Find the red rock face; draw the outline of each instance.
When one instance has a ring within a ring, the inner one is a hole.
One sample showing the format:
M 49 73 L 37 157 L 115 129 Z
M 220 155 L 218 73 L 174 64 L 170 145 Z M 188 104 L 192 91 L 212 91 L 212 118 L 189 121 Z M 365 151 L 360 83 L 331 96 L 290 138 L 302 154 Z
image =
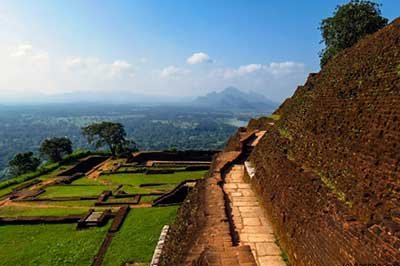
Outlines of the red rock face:
M 252 153 L 251 159 L 256 166 L 256 175 L 252 181 L 264 200 L 265 207 L 274 218 L 274 222 L 282 245 L 287 249 L 292 265 L 342 265 L 346 263 L 390 263 L 395 266 L 400 260 L 400 20 L 398 19 L 377 33 L 367 37 L 351 48 L 344 51 L 324 67 L 320 73 L 311 75 L 305 85 L 298 88 L 293 97 L 288 100 L 278 109 L 274 127 L 267 123 L 253 122 L 249 124 L 261 129 L 268 128 L 268 132 Z

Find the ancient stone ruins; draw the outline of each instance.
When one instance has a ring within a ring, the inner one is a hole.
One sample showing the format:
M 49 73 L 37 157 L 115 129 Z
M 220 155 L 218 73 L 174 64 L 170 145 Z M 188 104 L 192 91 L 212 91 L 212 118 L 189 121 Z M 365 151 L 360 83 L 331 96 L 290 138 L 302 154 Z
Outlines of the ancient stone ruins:
M 0 226 L 10 230 L 10 226 L 22 229 L 37 225 L 48 225 L 55 224 L 66 225 L 70 224 L 75 225 L 70 232 L 74 234 L 73 230 L 83 231 L 92 228 L 106 228 L 103 241 L 99 245 L 97 252 L 92 258 L 91 265 L 114 265 L 113 261 L 103 264 L 114 241 L 124 245 L 121 240 L 115 239 L 117 234 L 127 237 L 134 229 L 135 223 L 126 224 L 126 220 L 129 215 L 140 224 L 144 217 L 139 216 L 131 209 L 148 209 L 147 214 L 151 215 L 153 209 L 158 213 L 163 209 L 168 209 L 182 203 L 198 181 L 210 167 L 210 163 L 216 151 L 157 151 L 155 152 L 138 152 L 127 158 L 117 158 L 94 155 L 85 158 L 65 169 L 56 169 L 54 173 L 47 176 L 43 176 L 13 187 L 10 192 L 0 196 L 0 211 L 9 215 L 0 215 Z M 166 225 L 153 256 L 152 265 L 157 265 L 160 257 L 168 226 Z M 28 208 L 28 213 L 34 213 L 46 210 L 43 215 L 23 215 L 27 211 L 23 208 Z M 54 210 L 63 213 L 62 215 L 50 215 Z M 128 265 L 132 262 L 121 259 L 123 264 Z M 98 195 L 89 193 L 99 190 Z M 77 214 L 66 214 L 71 210 Z M 145 241 L 138 244 L 150 245 Z M 125 224 L 125 232 L 120 231 Z M 158 228 L 151 228 L 157 233 Z M 52 227 L 46 227 L 50 231 Z
M 76 230 L 108 226 L 103 241 L 92 261 L 92 265 L 102 265 L 108 250 L 120 231 L 132 208 L 158 209 L 181 204 L 174 223 L 160 227 L 161 233 L 153 255 L 151 265 L 233 266 L 330 265 L 400 265 L 400 18 L 386 27 L 339 54 L 317 74 L 311 74 L 306 82 L 270 116 L 252 120 L 229 139 L 223 151 L 139 152 L 122 161 L 102 156 L 91 156 L 52 177 L 45 177 L 24 183 L 0 198 L 0 206 L 32 206 L 44 202 L 49 205 L 56 202 L 77 201 L 79 210 L 85 200 L 94 203 L 84 213 L 59 216 L 32 216 L 0 217 L 0 225 L 22 225 L 44 223 L 76 223 Z M 103 187 L 111 184 L 114 190 L 104 190 L 92 195 L 66 196 L 45 196 L 50 194 L 81 186 Z M 116 173 L 143 173 L 143 180 L 150 179 L 150 175 L 161 175 L 159 183 L 143 181 L 139 184 L 128 176 L 115 178 Z M 163 181 L 168 175 L 181 171 L 186 176 L 177 178 L 171 184 Z M 189 178 L 193 171 L 209 170 L 205 177 Z M 138 265 L 133 261 L 123 260 L 123 265 Z M 125 243 L 126 249 L 131 243 Z

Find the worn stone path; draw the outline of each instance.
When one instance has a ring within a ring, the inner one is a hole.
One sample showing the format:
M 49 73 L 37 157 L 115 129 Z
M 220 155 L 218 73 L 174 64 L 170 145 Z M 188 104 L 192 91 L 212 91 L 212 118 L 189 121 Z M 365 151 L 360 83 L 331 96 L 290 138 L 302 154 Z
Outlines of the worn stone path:
M 224 192 L 222 188 L 219 184 L 222 183 L 221 169 L 226 163 L 235 159 L 240 154 L 237 152 L 226 152 L 218 155 L 215 162 L 211 176 L 206 179 L 205 199 L 204 203 L 206 212 L 204 214 L 206 218 L 204 226 L 200 232 L 199 236 L 191 248 L 184 264 L 190 266 L 196 265 L 225 266 L 257 266 L 249 246 L 233 246 L 228 219 L 225 209 Z
M 280 255 L 281 251 L 276 243 L 276 239 L 273 233 L 272 227 L 255 193 L 252 189 L 250 184 L 244 181 L 244 165 L 238 164 L 232 167 L 230 171 L 226 174 L 225 179 L 224 189 L 229 196 L 231 203 L 233 220 L 240 239 L 240 245 L 249 245 L 254 256 L 259 266 L 285 266 L 285 263 Z

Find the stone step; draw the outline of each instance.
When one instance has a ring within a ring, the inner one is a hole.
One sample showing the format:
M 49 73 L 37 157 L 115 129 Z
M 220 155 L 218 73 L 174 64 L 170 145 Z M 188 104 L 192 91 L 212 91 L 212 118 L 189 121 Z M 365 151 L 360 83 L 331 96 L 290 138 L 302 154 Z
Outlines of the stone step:
M 191 264 L 194 266 L 257 266 L 256 262 L 251 251 L 250 246 L 246 245 L 242 246 L 228 247 L 222 250 L 217 247 L 211 246 L 207 248 L 203 251 L 198 259 Z

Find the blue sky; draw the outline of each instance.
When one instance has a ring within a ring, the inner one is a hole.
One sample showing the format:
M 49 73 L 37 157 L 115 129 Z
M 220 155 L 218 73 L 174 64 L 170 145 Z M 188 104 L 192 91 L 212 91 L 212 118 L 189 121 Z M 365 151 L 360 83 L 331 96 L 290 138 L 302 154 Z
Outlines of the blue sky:
M 318 26 L 321 19 L 331 15 L 336 5 L 347 1 L 301 1 L 211 0 L 182 0 L 92 1 L 44 1 L 1 0 L 0 5 L 0 71 L 0 97 L 4 100 L 16 100 L 48 95 L 93 93 L 108 95 L 117 93 L 155 95 L 170 97 L 196 96 L 228 86 L 236 86 L 244 90 L 254 90 L 262 93 L 274 100 L 279 101 L 291 95 L 297 86 L 303 83 L 308 73 L 319 70 L 318 52 L 321 48 Z M 382 0 L 382 14 L 392 20 L 399 14 L 400 4 L 399 0 Z

